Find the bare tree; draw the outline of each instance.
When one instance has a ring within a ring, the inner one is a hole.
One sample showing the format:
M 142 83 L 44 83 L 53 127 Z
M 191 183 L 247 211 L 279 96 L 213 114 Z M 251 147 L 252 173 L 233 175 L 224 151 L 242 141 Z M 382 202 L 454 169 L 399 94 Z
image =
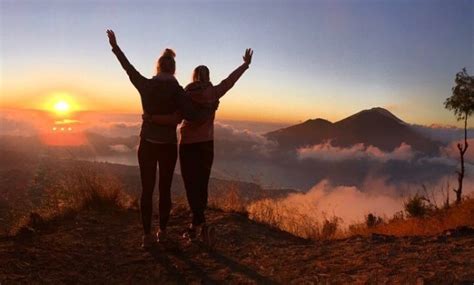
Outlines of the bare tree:
M 474 76 L 470 76 L 464 67 L 462 70 L 456 74 L 455 83 L 456 84 L 452 89 L 452 96 L 446 99 L 444 104 L 446 109 L 454 111 L 454 113 L 458 121 L 464 121 L 464 144 L 460 143 L 456 144 L 460 154 L 461 165 L 461 169 L 456 171 L 458 175 L 458 188 L 453 190 L 456 194 L 456 203 L 460 203 L 462 196 L 463 180 L 465 175 L 464 156 L 468 148 L 467 133 L 467 123 L 468 119 L 472 114 L 474 110 Z

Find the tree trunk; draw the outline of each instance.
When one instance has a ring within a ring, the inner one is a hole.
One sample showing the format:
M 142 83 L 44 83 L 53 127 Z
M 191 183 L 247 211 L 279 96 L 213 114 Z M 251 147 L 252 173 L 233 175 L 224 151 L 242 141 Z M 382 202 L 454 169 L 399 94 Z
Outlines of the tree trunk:
M 460 203 L 462 199 L 462 195 L 463 181 L 465 175 L 464 156 L 466 152 L 468 147 L 467 136 L 467 121 L 468 115 L 466 112 L 465 116 L 464 125 L 464 145 L 460 144 L 459 142 L 457 146 L 460 153 L 461 166 L 461 170 L 457 171 L 458 177 L 458 189 L 453 189 L 456 194 L 456 203 L 458 204 Z

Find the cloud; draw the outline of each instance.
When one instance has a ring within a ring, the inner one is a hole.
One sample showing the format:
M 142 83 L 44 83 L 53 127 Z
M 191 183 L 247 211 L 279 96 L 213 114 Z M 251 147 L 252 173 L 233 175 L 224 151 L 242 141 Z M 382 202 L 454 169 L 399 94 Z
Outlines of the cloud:
M 294 205 L 301 205 L 309 203 L 316 208 L 320 217 L 324 214 L 333 215 L 342 218 L 345 223 L 352 223 L 363 220 L 368 213 L 374 213 L 378 215 L 392 215 L 402 209 L 404 200 L 403 197 L 394 195 L 396 191 L 394 187 L 387 186 L 382 180 L 370 180 L 361 188 L 369 191 L 364 191 L 354 186 L 333 186 L 328 180 L 324 180 L 314 186 L 310 191 L 304 194 L 293 194 L 288 197 L 285 202 Z
M 123 153 L 127 153 L 135 150 L 130 148 L 126 145 L 122 144 L 116 144 L 118 145 L 113 145 L 109 146 L 110 150 L 115 151 L 113 152 Z
M 447 144 L 460 139 L 464 136 L 464 129 L 455 127 L 455 126 L 437 124 L 433 124 L 429 126 L 417 125 L 411 125 L 414 129 L 423 135 L 433 140 L 439 141 L 443 143 Z M 468 138 L 474 138 L 474 129 L 470 128 L 468 131 Z
M 0 135 L 25 136 L 36 135 L 39 131 L 45 124 L 46 120 L 45 116 L 40 112 L 21 110 L 14 110 L 2 109 L 0 115 Z
M 95 133 L 110 137 L 121 137 L 138 136 L 140 132 L 141 122 L 101 122 L 87 128 L 86 131 Z
M 266 144 L 273 143 L 268 140 L 262 135 L 251 131 L 247 129 L 238 129 L 233 127 L 232 125 L 226 124 L 216 121 L 215 124 L 215 139 L 232 140 L 237 140 L 242 141 L 253 142 L 262 144 Z
M 277 143 L 273 141 L 269 140 L 259 133 L 253 132 L 247 129 L 238 129 L 230 125 L 221 123 L 216 121 L 214 126 L 214 130 L 215 140 L 222 142 L 226 143 L 232 142 L 233 148 L 234 146 L 234 151 L 240 149 L 243 153 L 244 151 L 251 152 L 257 152 L 258 154 L 269 155 L 271 151 L 276 150 Z
M 16 119 L 2 117 L 1 119 L 0 117 L 0 134 L 5 135 L 22 136 L 31 135 L 35 134 L 37 130 L 36 129 L 34 125 L 26 121 L 14 120 Z
M 434 157 L 424 157 L 420 158 L 418 162 L 422 163 L 435 164 L 441 164 L 449 166 L 456 167 L 459 163 L 459 161 L 453 158 L 442 156 L 436 156 Z
M 460 155 L 457 146 L 458 143 L 464 143 L 464 141 L 454 141 L 449 144 L 449 145 L 442 149 L 442 156 L 450 159 L 459 161 L 459 157 Z M 469 146 L 465 154 L 465 161 L 472 164 L 474 163 L 474 138 L 470 138 L 472 139 L 468 139 L 468 144 Z
M 332 184 L 329 180 L 324 180 L 318 183 L 305 193 L 299 193 L 291 194 L 286 198 L 279 200 L 275 200 L 274 207 L 281 209 L 295 209 L 297 215 L 299 215 L 322 222 L 327 218 L 334 216 L 341 218 L 343 227 L 364 221 L 366 215 L 372 213 L 383 217 L 390 218 L 396 213 L 404 210 L 404 204 L 408 198 L 417 193 L 424 196 L 435 204 L 441 207 L 446 199 L 446 193 L 449 192 L 450 201 L 453 202 L 455 198 L 452 188 L 455 186 L 455 179 L 450 176 L 446 176 L 430 184 L 423 185 L 413 184 L 394 185 L 387 183 L 386 179 L 379 177 L 373 177 L 369 178 L 359 187 L 354 186 L 336 185 Z M 466 179 L 463 196 L 472 195 L 474 192 L 474 179 Z M 258 201 L 248 207 L 250 216 L 258 216 L 261 210 L 258 206 Z M 286 214 L 291 215 L 291 212 Z
M 285 198 L 266 202 L 266 207 L 262 207 L 260 201 L 256 201 L 248 207 L 250 217 L 257 218 L 265 215 L 265 211 L 279 213 L 280 224 L 287 224 L 289 220 L 297 224 L 305 223 L 300 217 L 307 219 L 306 224 L 313 224 L 316 222 L 321 225 L 326 218 L 337 217 L 341 219 L 342 227 L 345 228 L 350 225 L 364 221 L 366 215 L 371 213 L 384 217 L 389 217 L 403 209 L 403 203 L 405 199 L 395 187 L 386 184 L 384 179 L 379 178 L 377 179 L 368 179 L 365 184 L 359 187 L 348 185 L 334 185 L 328 180 L 323 180 L 312 187 L 308 192 L 291 194 Z
M 403 143 L 391 152 L 385 152 L 374 146 L 366 146 L 362 143 L 353 145 L 353 146 L 346 148 L 334 146 L 333 146 L 330 141 L 309 147 L 300 148 L 297 152 L 299 159 L 311 159 L 327 161 L 359 160 L 364 159 L 380 161 L 385 162 L 391 160 L 410 161 L 414 157 L 414 153 L 410 145 Z
M 105 114 L 94 112 L 87 112 L 74 114 L 67 118 L 57 118 L 55 115 L 48 112 L 38 110 L 2 109 L 0 116 L 0 135 L 18 135 L 27 136 L 36 135 L 44 133 L 49 133 L 53 127 L 72 127 L 74 131 L 91 132 L 110 137 L 121 137 L 136 136 L 140 133 L 141 119 L 138 115 Z

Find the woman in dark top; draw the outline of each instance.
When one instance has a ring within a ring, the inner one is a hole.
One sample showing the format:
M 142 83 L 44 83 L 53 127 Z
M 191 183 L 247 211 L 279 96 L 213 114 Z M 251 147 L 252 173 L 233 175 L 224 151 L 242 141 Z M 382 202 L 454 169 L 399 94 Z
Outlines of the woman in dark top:
M 138 155 L 142 188 L 142 192 L 140 201 L 141 217 L 144 231 L 142 247 L 151 247 L 155 241 L 163 241 L 166 236 L 166 227 L 169 219 L 171 207 L 171 185 L 177 158 L 177 139 L 176 130 L 177 124 L 159 125 L 144 120 L 141 127 Z M 174 76 L 176 68 L 175 53 L 170 49 L 166 49 L 158 60 L 156 75 L 150 79 L 144 77 L 133 67 L 119 47 L 113 30 L 106 30 L 113 52 L 128 75 L 132 83 L 138 91 L 140 95 L 143 112 L 152 115 L 165 115 L 175 113 L 179 108 L 181 114 L 191 120 L 200 120 L 211 114 L 214 110 L 205 110 L 201 109 L 196 113 L 184 96 L 184 91 Z M 159 164 L 159 216 L 160 228 L 155 237 L 151 232 L 152 208 L 152 201 L 156 178 L 157 164 Z

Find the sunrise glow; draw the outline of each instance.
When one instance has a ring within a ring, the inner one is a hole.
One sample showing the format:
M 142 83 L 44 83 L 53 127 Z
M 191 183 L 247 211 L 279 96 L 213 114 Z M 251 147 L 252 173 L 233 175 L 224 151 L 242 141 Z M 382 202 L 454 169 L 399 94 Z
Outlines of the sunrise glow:
M 56 91 L 52 92 L 48 92 L 45 96 L 45 98 L 41 104 L 40 109 L 48 112 L 53 115 L 58 116 L 61 120 L 68 119 L 76 112 L 82 110 L 77 101 L 72 93 L 64 91 Z
M 54 109 L 56 112 L 61 114 L 68 113 L 70 109 L 70 106 L 68 102 L 64 101 L 59 101 L 54 105 Z

